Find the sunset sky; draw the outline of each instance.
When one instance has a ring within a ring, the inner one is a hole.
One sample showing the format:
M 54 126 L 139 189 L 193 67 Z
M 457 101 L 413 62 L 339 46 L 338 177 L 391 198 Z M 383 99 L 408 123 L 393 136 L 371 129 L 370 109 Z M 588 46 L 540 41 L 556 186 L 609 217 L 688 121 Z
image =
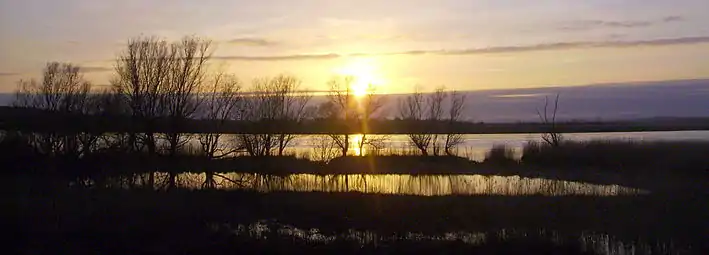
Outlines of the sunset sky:
M 616 82 L 709 78 L 709 0 L 540 0 L 536 1 L 520 0 L 386 0 L 276 0 L 242 1 L 213 0 L 193 1 L 124 0 L 120 1 L 94 0 L 0 0 L 0 92 L 11 92 L 19 79 L 37 77 L 46 61 L 69 61 L 85 67 L 87 77 L 97 85 L 109 84 L 115 57 L 129 38 L 141 35 L 155 35 L 171 40 L 187 35 L 196 35 L 212 39 L 216 47 L 214 65 L 223 67 L 245 80 L 284 73 L 299 76 L 308 88 L 316 90 L 325 89 L 327 80 L 335 75 L 353 75 L 376 84 L 380 92 L 389 93 L 409 92 L 416 84 L 427 90 L 442 85 L 459 90 L 522 88 Z

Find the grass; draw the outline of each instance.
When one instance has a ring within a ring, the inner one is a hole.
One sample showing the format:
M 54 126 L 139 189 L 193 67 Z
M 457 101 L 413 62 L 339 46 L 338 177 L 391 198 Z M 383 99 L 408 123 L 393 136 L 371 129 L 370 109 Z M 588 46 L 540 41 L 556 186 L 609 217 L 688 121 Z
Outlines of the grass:
M 636 174 L 647 174 L 666 173 L 695 176 L 708 176 L 709 172 L 709 142 L 684 142 L 678 141 L 656 142 L 612 140 L 593 140 L 589 141 L 565 141 L 557 148 L 544 143 L 536 142 L 529 142 L 523 149 L 522 164 L 531 165 L 557 167 L 589 167 L 608 172 Z

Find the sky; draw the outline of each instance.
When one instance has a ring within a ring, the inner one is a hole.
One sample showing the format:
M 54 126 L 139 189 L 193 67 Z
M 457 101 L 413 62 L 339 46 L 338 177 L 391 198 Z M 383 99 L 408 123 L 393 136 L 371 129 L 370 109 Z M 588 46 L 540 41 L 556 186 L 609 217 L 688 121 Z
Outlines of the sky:
M 255 78 L 284 74 L 295 75 L 301 79 L 305 88 L 316 90 L 327 89 L 326 81 L 338 75 L 354 75 L 361 83 L 374 83 L 379 93 L 405 93 L 417 88 L 426 91 L 441 86 L 457 90 L 479 90 L 583 85 L 588 84 L 709 78 L 709 0 L 479 0 L 270 0 L 248 1 L 208 0 L 197 1 L 125 0 L 0 0 L 0 92 L 12 92 L 18 79 L 37 78 L 47 61 L 71 62 L 84 67 L 86 78 L 101 86 L 109 84 L 115 58 L 129 39 L 138 36 L 157 36 L 169 40 L 176 40 L 189 34 L 212 39 L 214 47 L 212 66 L 236 75 L 247 82 Z

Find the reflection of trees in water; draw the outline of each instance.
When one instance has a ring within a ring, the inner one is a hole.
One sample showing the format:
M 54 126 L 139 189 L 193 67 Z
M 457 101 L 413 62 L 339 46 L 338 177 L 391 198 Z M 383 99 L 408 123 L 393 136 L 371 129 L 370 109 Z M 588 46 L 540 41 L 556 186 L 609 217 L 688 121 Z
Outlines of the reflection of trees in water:
M 184 173 L 177 176 L 176 180 L 178 187 L 190 189 L 214 189 L 235 190 L 239 189 L 263 192 L 285 191 L 302 192 L 352 192 L 433 196 L 448 195 L 510 195 L 514 196 L 535 195 L 545 195 L 549 196 L 572 195 L 612 196 L 645 193 L 641 190 L 614 185 L 599 185 L 565 181 L 534 178 L 524 178 L 517 176 L 448 175 L 369 175 L 365 174 L 347 175 L 318 175 L 308 174 L 274 175 L 239 173 L 215 173 L 209 179 L 206 173 Z M 131 188 L 150 187 L 149 174 L 135 174 L 101 180 L 92 180 L 91 186 L 119 188 Z M 155 189 L 167 189 L 170 185 L 169 173 L 157 172 L 155 176 Z
M 340 232 L 330 233 L 323 232 L 316 228 L 305 229 L 271 220 L 261 220 L 248 224 L 239 224 L 235 226 L 223 225 L 216 228 L 226 230 L 240 237 L 248 237 L 260 240 L 270 239 L 275 240 L 283 239 L 296 240 L 313 244 L 325 244 L 354 242 L 356 244 L 378 247 L 381 243 L 385 246 L 394 245 L 398 242 L 457 242 L 469 245 L 479 245 L 491 247 L 503 247 L 507 248 L 526 243 L 543 244 L 551 244 L 565 248 L 562 253 L 569 252 L 575 253 L 573 248 L 592 254 L 618 255 L 623 254 L 674 254 L 686 252 L 691 249 L 666 240 L 651 242 L 647 240 L 637 240 L 629 241 L 617 236 L 589 231 L 584 231 L 580 233 L 554 231 L 547 229 L 528 230 L 522 229 L 506 228 L 477 232 L 458 231 L 436 234 L 416 232 L 384 233 L 371 230 L 362 230 L 348 229 Z

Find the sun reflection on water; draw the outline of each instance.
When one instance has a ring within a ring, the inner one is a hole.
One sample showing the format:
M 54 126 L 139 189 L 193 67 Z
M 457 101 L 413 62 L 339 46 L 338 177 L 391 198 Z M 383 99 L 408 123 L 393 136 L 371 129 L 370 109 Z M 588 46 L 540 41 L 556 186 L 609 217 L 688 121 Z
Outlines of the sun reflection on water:
M 364 141 L 364 135 L 362 134 L 356 134 L 351 136 L 350 137 L 350 147 L 349 151 L 353 153 L 356 156 L 363 156 L 366 154 L 366 150 L 365 146 L 361 146 Z

